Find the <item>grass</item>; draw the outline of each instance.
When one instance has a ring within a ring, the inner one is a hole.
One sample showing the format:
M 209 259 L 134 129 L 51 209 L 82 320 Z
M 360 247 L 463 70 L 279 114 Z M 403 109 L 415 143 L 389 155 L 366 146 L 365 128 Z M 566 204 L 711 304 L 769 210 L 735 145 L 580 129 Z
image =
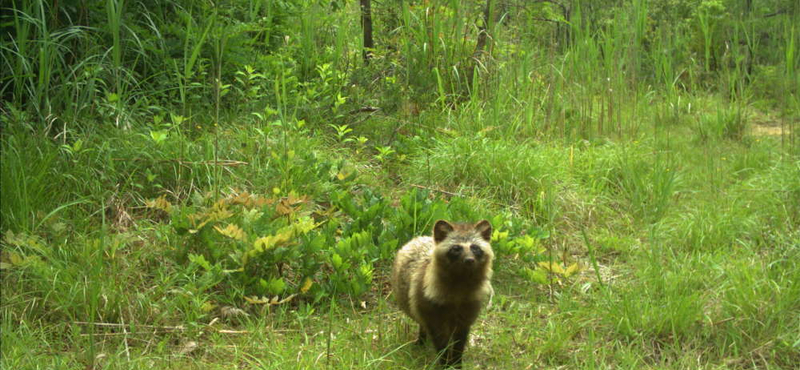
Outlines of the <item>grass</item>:
M 40 1 L 24 2 L 3 18 L 15 36 L 2 44 L 0 159 L 0 290 L 0 368 L 94 368 L 437 369 L 434 350 L 414 345 L 416 326 L 394 306 L 388 281 L 391 252 L 436 218 L 491 219 L 498 230 L 495 295 L 473 329 L 465 360 L 466 369 L 601 368 L 797 369 L 800 359 L 800 168 L 797 124 L 800 120 L 797 10 L 767 7 L 745 12 L 735 1 L 703 3 L 697 14 L 642 1 L 605 6 L 576 2 L 567 24 L 558 5 L 494 2 L 485 52 L 474 55 L 483 2 L 403 3 L 400 9 L 373 3 L 377 48 L 368 67 L 361 62 L 357 3 L 231 1 L 230 7 L 176 0 L 154 6 L 111 0 L 88 6 L 85 14 Z M 543 260 L 581 268 L 572 276 L 542 267 Z M 259 207 L 229 206 L 232 216 L 220 216 L 223 201 L 266 202 Z M 267 246 L 247 264 L 241 253 L 255 251 L 252 239 Z M 287 232 L 307 216 L 314 230 Z
M 547 244 L 584 262 L 584 273 L 553 286 L 534 284 L 514 272 L 522 262 L 509 255 L 498 259 L 494 301 L 475 328 L 466 359 L 467 368 L 588 367 L 757 367 L 790 368 L 798 363 L 797 333 L 800 296 L 798 257 L 798 162 L 775 151 L 780 139 L 752 136 L 749 146 L 723 137 L 701 142 L 686 134 L 674 148 L 670 162 L 653 155 L 659 143 L 652 139 L 577 145 L 518 143 L 467 135 L 437 139 L 428 152 L 398 165 L 407 181 L 493 201 L 487 207 L 513 207 L 554 233 Z M 240 305 L 215 289 L 208 276 L 167 259 L 180 244 L 169 227 L 142 219 L 120 231 L 111 216 L 94 232 L 74 218 L 95 206 L 73 205 L 37 222 L 29 233 L 5 234 L 4 260 L 14 265 L 4 270 L 3 325 L 3 364 L 10 368 L 97 366 L 110 369 L 146 366 L 161 368 L 226 368 L 232 366 L 271 368 L 424 368 L 434 363 L 435 353 L 412 345 L 415 327 L 395 309 L 387 293 L 385 264 L 368 296 L 344 300 L 331 307 L 304 302 L 273 307 Z M 298 173 L 290 185 L 258 178 L 281 173 L 267 159 L 260 175 L 247 173 L 253 166 L 229 174 L 224 182 L 250 187 L 290 186 L 316 193 L 326 185 L 306 185 Z M 39 176 L 79 177 L 84 168 L 62 153 L 50 160 L 65 162 L 60 173 L 45 172 Z M 580 231 L 585 230 L 596 251 L 598 275 L 594 274 Z M 141 178 L 139 164 L 128 164 L 115 170 L 124 179 Z M 227 135 L 223 158 L 236 158 L 237 138 Z M 291 146 L 324 147 L 323 143 L 294 135 Z M 141 144 L 122 140 L 113 152 L 138 151 Z M 370 161 L 356 161 L 355 168 L 369 178 Z M 84 152 L 90 164 L 114 155 Z M 176 187 L 167 181 L 175 172 L 157 172 L 163 186 Z M 225 314 L 228 306 L 244 308 L 247 316 Z M 258 148 L 241 148 L 255 151 L 240 158 L 262 158 Z M 120 327 L 97 326 L 80 322 L 112 323 Z M 8 147 L 21 150 L 19 142 L 7 142 Z M 668 167 L 675 175 L 662 181 Z M 169 148 L 156 150 L 168 158 Z M 194 186 L 212 188 L 212 181 Z M 523 195 L 549 193 L 531 199 Z M 48 182 L 14 182 L 18 184 L 40 184 Z M 9 255 L 26 256 L 17 262 Z M 725 153 L 722 158 L 704 153 Z M 3 169 L 19 171 L 22 165 Z M 14 158 L 9 150 L 5 163 Z

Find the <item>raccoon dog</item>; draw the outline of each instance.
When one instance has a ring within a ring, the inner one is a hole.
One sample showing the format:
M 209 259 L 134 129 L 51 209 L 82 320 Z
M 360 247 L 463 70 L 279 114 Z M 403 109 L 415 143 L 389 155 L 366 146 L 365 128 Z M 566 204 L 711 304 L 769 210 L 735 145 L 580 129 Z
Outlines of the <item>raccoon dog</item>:
M 433 235 L 414 238 L 398 251 L 393 267 L 392 278 L 393 292 L 400 308 L 420 325 L 418 344 L 430 338 L 440 355 L 441 365 L 460 367 L 464 348 L 467 343 L 470 328 L 477 318 L 482 305 L 492 290 L 491 283 L 493 253 L 490 243 L 492 232 L 492 225 L 486 220 L 473 224 L 452 224 L 441 219 L 434 224 Z

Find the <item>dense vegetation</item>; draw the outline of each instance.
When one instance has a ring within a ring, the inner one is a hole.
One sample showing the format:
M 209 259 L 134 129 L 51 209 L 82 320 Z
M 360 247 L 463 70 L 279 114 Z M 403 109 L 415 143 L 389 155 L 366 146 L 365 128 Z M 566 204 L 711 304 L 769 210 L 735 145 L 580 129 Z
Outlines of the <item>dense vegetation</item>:
M 475 327 L 465 368 L 799 368 L 800 360 L 800 6 L 796 0 L 555 0 L 551 1 L 343 0 L 116 0 L 70 1 L 17 0 L 3 3 L 0 90 L 0 178 L 1 368 L 45 368 L 435 368 L 433 351 L 410 346 L 415 328 L 392 304 L 386 276 L 395 250 L 413 236 L 428 233 L 435 219 L 492 221 L 496 254 L 495 296 Z

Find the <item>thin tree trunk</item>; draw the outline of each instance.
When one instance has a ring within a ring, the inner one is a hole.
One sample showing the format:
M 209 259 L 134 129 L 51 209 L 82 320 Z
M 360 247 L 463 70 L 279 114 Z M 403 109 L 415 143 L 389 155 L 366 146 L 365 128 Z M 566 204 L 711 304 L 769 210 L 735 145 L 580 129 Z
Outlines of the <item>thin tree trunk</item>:
M 490 23 L 492 20 L 491 14 L 492 10 L 492 0 L 486 0 L 486 4 L 483 15 L 483 23 L 479 28 L 479 32 L 474 53 L 472 57 L 473 61 L 469 68 L 467 75 L 466 75 L 468 86 L 472 89 L 475 68 L 480 63 L 480 59 L 484 52 L 488 38 L 488 30 L 490 27 Z
M 372 56 L 372 49 L 374 48 L 371 12 L 371 0 L 360 0 L 361 12 L 361 20 L 363 31 L 363 57 L 365 64 L 369 64 L 369 60 Z
M 479 28 L 479 32 L 475 51 L 472 58 L 478 58 L 482 54 L 487 42 L 489 24 L 491 20 L 491 14 L 492 0 L 487 0 L 483 16 L 483 24 Z

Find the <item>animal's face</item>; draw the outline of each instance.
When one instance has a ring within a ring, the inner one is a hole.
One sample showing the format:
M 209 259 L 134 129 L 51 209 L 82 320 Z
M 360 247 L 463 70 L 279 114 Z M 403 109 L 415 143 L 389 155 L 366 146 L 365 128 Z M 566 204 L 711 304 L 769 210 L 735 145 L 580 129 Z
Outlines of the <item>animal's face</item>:
M 447 250 L 446 255 L 447 259 L 452 263 L 460 262 L 461 263 L 468 267 L 476 263 L 481 262 L 485 259 L 485 253 L 482 248 L 482 247 L 476 244 L 460 243 L 446 246 Z
M 493 252 L 490 244 L 492 229 L 488 221 L 481 221 L 475 224 L 451 224 L 447 221 L 439 220 L 434 227 L 434 240 L 436 244 L 435 253 L 439 262 L 454 268 L 466 270 L 482 269 L 493 260 Z

